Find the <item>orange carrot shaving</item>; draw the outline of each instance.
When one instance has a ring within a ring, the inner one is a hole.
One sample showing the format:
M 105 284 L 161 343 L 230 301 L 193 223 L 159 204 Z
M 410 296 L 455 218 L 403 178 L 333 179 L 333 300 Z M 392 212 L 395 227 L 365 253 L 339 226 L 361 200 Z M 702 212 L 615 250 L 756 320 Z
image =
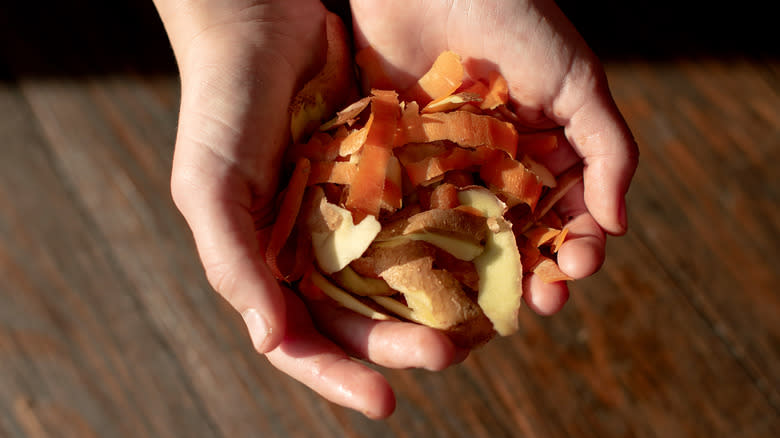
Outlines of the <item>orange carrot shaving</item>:
M 483 82 L 477 80 L 463 90 L 463 92 L 477 95 L 481 97 L 483 102 L 490 90 Z
M 402 164 L 405 166 L 409 163 L 423 160 L 430 157 L 437 156 L 450 152 L 453 146 L 443 142 L 435 142 L 433 143 L 409 143 L 401 147 L 394 149 L 394 153 L 398 156 Z
M 299 280 L 304 274 L 309 266 L 312 266 L 314 259 L 311 238 L 307 233 L 295 233 L 290 236 L 295 239 L 294 252 L 290 253 L 288 257 L 292 259 L 289 265 L 291 266 L 289 275 L 287 274 L 286 279 L 289 283 Z M 283 257 L 290 242 L 288 242 L 279 257 Z M 277 258 L 277 266 L 282 265 Z
M 309 160 L 305 158 L 301 158 L 297 163 L 281 203 L 279 213 L 271 231 L 270 239 L 266 251 L 266 261 L 273 274 L 277 279 L 287 281 L 287 278 L 280 270 L 277 263 L 277 258 L 281 252 L 294 227 L 301 204 L 311 168 Z
M 479 107 L 482 109 L 494 109 L 501 105 L 507 104 L 509 95 L 509 90 L 507 81 L 499 72 L 494 71 L 490 73 L 489 80 L 489 85 L 488 92 L 484 95 L 484 99 Z
M 519 162 L 503 154 L 500 154 L 483 165 L 480 169 L 480 176 L 493 191 L 504 194 L 507 198 L 507 204 L 511 207 L 520 203 L 527 203 L 533 212 L 541 195 L 543 184 L 536 175 Z
M 338 126 L 343 126 L 344 124 L 351 125 L 360 113 L 367 108 L 370 102 L 370 97 L 365 97 L 351 104 L 342 110 L 338 112 L 336 117 L 327 122 L 320 127 L 320 131 L 326 131 Z
M 464 73 L 464 68 L 461 62 L 460 56 L 453 52 L 449 51 L 445 51 L 439 55 L 430 69 L 419 79 L 417 83 L 403 94 L 406 100 L 413 100 L 422 105 L 426 105 L 431 101 L 445 97 L 456 91 L 462 84 Z
M 332 138 L 327 142 L 323 142 L 316 150 L 314 146 L 310 147 L 309 152 L 305 156 L 313 162 L 316 161 L 332 161 L 338 158 L 346 142 L 351 139 L 349 138 L 351 133 L 345 126 L 341 126 L 332 133 Z M 316 133 L 311 137 L 313 139 L 320 135 L 326 133 Z
M 553 253 L 557 253 L 559 250 L 562 244 L 564 243 L 569 231 L 569 228 L 563 228 L 560 233 L 556 236 L 555 240 L 553 241 L 551 245 L 551 249 Z
M 339 144 L 338 155 L 344 157 L 357 153 L 362 148 L 365 143 L 369 129 L 373 121 L 373 117 L 369 117 L 369 119 L 364 127 L 362 128 L 351 131 Z
M 553 151 L 558 148 L 558 139 L 555 133 L 548 132 L 535 132 L 531 133 L 518 133 L 518 145 L 517 149 L 519 155 L 521 153 L 531 157 L 536 158 Z
M 557 181 L 555 177 L 549 169 L 545 166 L 535 161 L 526 155 L 519 161 L 528 169 L 536 175 L 544 186 L 553 188 L 557 186 Z
M 526 241 L 524 245 L 519 247 L 519 251 L 521 255 L 521 263 L 524 268 L 524 272 L 532 272 L 533 267 L 535 267 L 541 260 L 542 255 L 540 249 L 527 241 Z
M 348 185 L 352 183 L 357 173 L 357 165 L 347 161 L 332 161 L 328 162 L 315 162 L 311 163 L 311 172 L 308 179 L 307 185 L 311 186 L 316 184 L 329 183 Z
M 553 210 L 550 210 L 537 220 L 531 219 L 530 225 L 535 223 L 541 226 L 545 226 L 558 229 L 563 229 L 563 222 L 559 215 Z
M 384 147 L 372 144 L 366 144 L 360 153 L 357 172 L 349 191 L 345 207 L 355 213 L 378 216 L 381 207 L 386 179 L 386 168 L 392 152 Z
M 534 246 L 539 247 L 551 242 L 562 232 L 558 229 L 542 226 L 538 226 L 523 233 L 526 238 L 528 239 L 530 244 Z
M 414 138 L 426 138 L 425 130 L 422 125 L 422 119 L 420 115 L 419 105 L 415 102 L 408 102 L 403 105 L 401 109 L 401 117 L 397 125 L 397 129 L 394 146 L 398 147 L 410 143 L 416 143 L 408 139 Z M 417 143 L 424 143 L 422 142 L 415 142 Z
M 392 151 L 399 113 L 398 95 L 394 92 L 390 91 L 373 90 L 370 119 L 372 123 L 369 128 L 365 143 L 359 153 L 358 170 L 350 189 L 346 202 L 346 207 L 353 212 L 378 216 L 381 206 L 385 184 L 388 164 Z
M 286 151 L 285 161 L 289 163 L 295 163 L 301 158 L 306 158 L 312 161 L 327 161 L 335 159 L 338 151 L 338 147 L 333 147 L 337 145 L 329 134 L 320 132 L 314 135 L 305 143 L 297 143 L 290 146 Z
M 426 157 L 418 161 L 405 161 L 405 156 L 399 156 L 403 164 L 410 181 L 413 185 L 418 185 L 432 182 L 436 180 L 447 172 L 454 170 L 462 170 L 481 165 L 486 162 L 495 159 L 494 155 L 505 155 L 499 151 L 484 147 L 477 148 L 473 150 L 457 147 L 453 147 L 438 155 Z
M 463 147 L 469 147 L 486 146 L 505 151 L 512 157 L 516 157 L 517 143 L 517 133 L 513 125 L 488 116 L 479 115 L 464 111 L 457 111 L 446 113 L 436 113 L 416 116 L 409 111 L 404 111 L 396 144 L 398 146 L 408 143 L 421 143 L 445 140 L 449 140 Z
M 538 262 L 531 270 L 535 275 L 539 276 L 542 281 L 546 283 L 551 283 L 559 281 L 563 281 L 572 280 L 573 278 L 562 272 L 555 261 L 545 256 L 540 256 Z
M 543 198 L 539 202 L 538 207 L 534 212 L 535 219 L 537 220 L 544 216 L 565 194 L 581 180 L 583 176 L 582 171 L 582 163 L 580 162 L 573 166 L 557 177 L 557 183 L 556 187 L 547 192 Z
M 371 113 L 374 117 L 374 123 L 368 133 L 366 143 L 387 148 L 392 148 L 396 131 L 397 123 L 399 116 L 399 108 L 398 95 L 395 91 L 377 90 L 372 90 L 371 107 Z
M 385 210 L 392 211 L 399 209 L 403 206 L 403 199 L 402 186 L 403 178 L 402 169 L 399 161 L 396 157 L 391 155 L 388 160 L 388 164 L 386 174 L 386 178 L 383 193 L 382 201 L 380 207 Z
M 460 205 L 457 195 L 458 193 L 457 187 L 453 184 L 443 183 L 436 187 L 431 194 L 429 203 L 431 209 L 454 209 Z

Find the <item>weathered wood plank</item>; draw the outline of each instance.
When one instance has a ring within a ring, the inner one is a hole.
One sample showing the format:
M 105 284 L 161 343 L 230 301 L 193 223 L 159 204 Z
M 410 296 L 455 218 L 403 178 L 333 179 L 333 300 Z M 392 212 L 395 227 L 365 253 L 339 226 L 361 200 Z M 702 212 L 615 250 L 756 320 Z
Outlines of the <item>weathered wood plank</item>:
M 776 407 L 780 407 L 780 394 L 776 391 L 780 380 L 780 327 L 775 321 L 780 311 L 780 296 L 774 291 L 780 275 L 773 260 L 780 259 L 780 195 L 778 153 L 780 149 L 780 126 L 776 122 L 780 100 L 777 78 L 772 81 L 762 64 L 742 59 L 728 61 L 686 61 L 660 68 L 639 67 L 635 76 L 624 75 L 613 81 L 616 95 L 632 88 L 653 110 L 636 112 L 629 107 L 627 114 L 642 148 L 643 171 L 638 174 L 632 192 L 636 201 L 632 216 L 635 232 L 660 256 L 665 271 L 711 325 L 714 334 L 722 339 L 763 388 Z M 775 112 L 754 109 L 773 106 Z
M 22 85 L 63 174 L 73 186 L 76 196 L 99 234 L 105 236 L 105 250 L 122 270 L 139 304 L 136 312 L 149 318 L 149 323 L 170 348 L 178 366 L 177 373 L 187 381 L 188 388 L 208 412 L 207 418 L 217 434 L 228 436 L 246 436 L 254 431 L 282 427 L 274 414 L 257 418 L 257 411 L 278 412 L 284 407 L 272 405 L 269 395 L 283 391 L 276 382 L 267 382 L 270 375 L 257 373 L 263 368 L 247 343 L 245 333 L 230 309 L 213 294 L 205 282 L 192 245 L 188 229 L 173 207 L 168 194 L 168 177 L 176 107 L 168 108 L 167 117 L 150 118 L 153 97 L 143 88 L 143 82 L 89 79 L 78 83 L 57 82 Z M 241 381 L 240 373 L 250 375 L 249 381 Z M 172 78 L 171 88 L 177 84 Z
M 61 431 L 83 436 L 127 435 L 136 433 L 160 436 L 209 429 L 208 416 L 189 394 L 188 384 L 180 378 L 180 366 L 171 357 L 169 348 L 139 310 L 139 302 L 117 262 L 108 252 L 105 236 L 97 230 L 46 145 L 28 105 L 13 84 L 3 83 L 0 89 L 0 105 L 2 141 L 0 164 L 0 224 L 0 265 L 3 281 L 3 302 L 0 320 L 2 396 L 5 420 L 24 433 L 41 429 L 51 436 Z M 176 412 L 189 414 L 195 421 L 178 422 Z M 172 393 L 179 394 L 175 402 L 164 396 Z

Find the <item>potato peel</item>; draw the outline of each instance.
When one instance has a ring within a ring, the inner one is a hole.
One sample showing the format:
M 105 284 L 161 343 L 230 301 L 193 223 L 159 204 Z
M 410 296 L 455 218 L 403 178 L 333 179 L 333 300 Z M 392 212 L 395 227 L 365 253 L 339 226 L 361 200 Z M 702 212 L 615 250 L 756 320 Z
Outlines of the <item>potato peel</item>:
M 370 307 L 354 297 L 350 294 L 336 286 L 318 272 L 314 271 L 311 275 L 311 281 L 316 286 L 326 295 L 343 306 L 362 315 L 375 320 L 392 320 L 392 317 L 384 313 L 378 311 Z

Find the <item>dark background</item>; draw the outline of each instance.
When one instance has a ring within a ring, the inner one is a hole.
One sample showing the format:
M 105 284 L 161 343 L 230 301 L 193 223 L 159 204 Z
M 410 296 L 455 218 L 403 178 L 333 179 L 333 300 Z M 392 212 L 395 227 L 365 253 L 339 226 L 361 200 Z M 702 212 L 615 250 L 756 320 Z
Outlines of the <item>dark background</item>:
M 151 0 L 117 0 L 113 1 L 81 1 L 5 2 L 0 8 L 0 49 L 4 54 L 3 59 L 15 58 L 14 69 L 17 75 L 97 74 L 130 70 L 148 73 L 176 73 L 176 68 L 164 30 Z M 722 57 L 744 54 L 755 56 L 777 58 L 778 50 L 776 26 L 766 2 L 644 1 L 567 1 L 557 2 L 599 56 L 606 60 L 637 58 L 656 60 L 695 56 Z M 327 0 L 326 5 L 346 17 L 349 12 L 343 1 Z M 31 52 L 46 53 L 45 63 L 37 56 L 25 56 Z M 8 68 L 0 65 L 0 77 L 9 75 Z

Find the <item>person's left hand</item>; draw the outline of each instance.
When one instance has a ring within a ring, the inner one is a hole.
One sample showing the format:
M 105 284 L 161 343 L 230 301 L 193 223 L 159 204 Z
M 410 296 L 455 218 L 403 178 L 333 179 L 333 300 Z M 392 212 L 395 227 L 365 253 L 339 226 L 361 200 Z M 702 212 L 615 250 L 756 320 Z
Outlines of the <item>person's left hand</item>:
M 287 109 L 294 92 L 318 69 L 325 50 L 325 7 L 317 0 L 262 1 L 258 0 L 219 0 L 193 1 L 155 0 L 173 47 L 181 73 L 181 104 L 171 183 L 172 197 L 191 228 L 210 285 L 243 316 L 257 352 L 265 354 L 273 365 L 336 404 L 355 409 L 372 418 L 387 417 L 396 406 L 393 393 L 384 376 L 352 358 L 357 357 L 388 368 L 422 368 L 438 371 L 465 357 L 442 332 L 410 323 L 374 321 L 334 306 L 318 305 L 308 309 L 296 294 L 278 284 L 265 264 L 261 242 L 267 240 L 269 213 L 276 195 L 279 164 L 290 135 Z

